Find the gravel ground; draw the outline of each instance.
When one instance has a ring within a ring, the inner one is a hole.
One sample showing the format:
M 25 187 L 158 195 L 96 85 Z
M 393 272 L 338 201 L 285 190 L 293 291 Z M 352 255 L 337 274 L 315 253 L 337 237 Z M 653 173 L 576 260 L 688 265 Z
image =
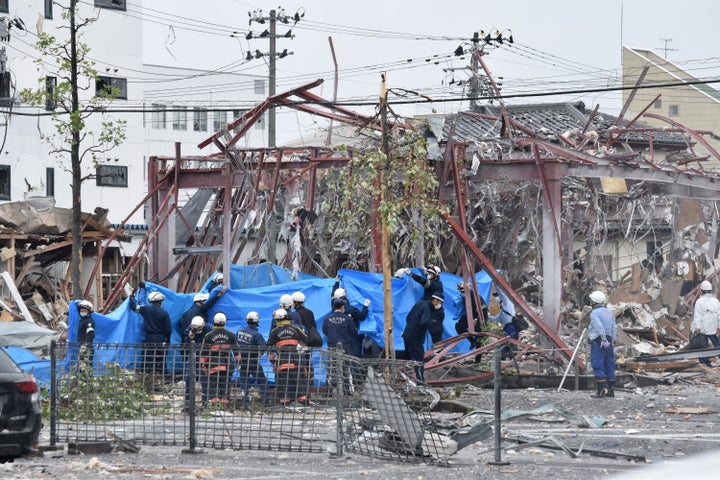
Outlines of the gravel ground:
M 502 435 L 531 437 L 555 440 L 556 449 L 534 446 L 499 452 L 501 464 L 497 464 L 493 437 L 470 445 L 449 458 L 448 466 L 397 463 L 350 454 L 337 459 L 329 453 L 318 454 L 257 451 L 232 451 L 207 449 L 199 454 L 183 453 L 182 447 L 141 447 L 140 453 L 116 453 L 96 455 L 69 455 L 63 450 L 45 452 L 43 456 L 18 459 L 13 463 L 0 465 L 0 477 L 10 479 L 62 478 L 83 480 L 152 478 L 171 479 L 189 478 L 328 479 L 455 479 L 579 479 L 611 478 L 632 472 L 641 474 L 640 478 L 658 479 L 655 468 L 677 465 L 681 468 L 697 454 L 718 449 L 720 445 L 720 389 L 713 384 L 678 382 L 671 385 L 617 391 L 616 398 L 593 399 L 587 391 L 575 392 L 532 389 L 502 391 L 502 409 L 528 411 L 549 405 L 562 409 L 543 414 L 523 415 L 503 421 Z M 443 391 L 444 395 L 451 396 L 461 390 L 456 400 L 488 415 L 493 411 L 493 390 L 464 387 Z M 607 419 L 606 423 L 596 429 L 581 425 L 584 416 L 591 419 Z M 645 457 L 647 462 L 631 461 L 621 455 Z M 575 452 L 582 447 L 575 458 L 561 449 L 562 444 Z M 709 478 L 717 478 L 717 466 L 706 470 Z M 501 445 L 507 448 L 517 444 L 505 441 Z M 701 480 L 703 475 L 693 475 L 694 480 Z

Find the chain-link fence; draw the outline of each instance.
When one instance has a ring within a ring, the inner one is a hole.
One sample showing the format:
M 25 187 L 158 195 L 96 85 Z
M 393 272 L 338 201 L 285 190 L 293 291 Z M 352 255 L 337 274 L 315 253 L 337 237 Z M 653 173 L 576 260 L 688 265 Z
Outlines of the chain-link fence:
M 345 451 L 382 458 L 410 461 L 440 460 L 448 455 L 447 439 L 439 433 L 431 412 L 439 397 L 433 389 L 416 385 L 413 362 L 359 359 L 332 350 L 314 349 L 246 349 L 241 357 L 230 351 L 200 352 L 192 345 L 120 344 L 96 344 L 92 347 L 76 344 L 53 344 L 50 392 L 51 442 L 110 442 L 118 438 L 137 445 L 172 445 L 196 447 L 293 451 L 333 451 L 340 455 Z

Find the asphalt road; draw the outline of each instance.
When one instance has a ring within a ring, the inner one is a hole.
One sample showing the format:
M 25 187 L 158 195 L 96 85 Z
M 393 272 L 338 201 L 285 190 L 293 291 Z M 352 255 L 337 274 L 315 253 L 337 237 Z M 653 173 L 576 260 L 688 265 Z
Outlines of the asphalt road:
M 398 463 L 349 453 L 338 459 L 331 453 L 303 453 L 264 451 L 233 451 L 208 449 L 195 453 L 183 453 L 183 447 L 140 446 L 140 453 L 114 453 L 95 455 L 68 455 L 65 449 L 45 452 L 43 456 L 24 458 L 0 466 L 0 477 L 10 479 L 64 478 L 81 480 L 154 478 L 167 479 L 209 478 L 218 479 L 309 479 L 439 479 L 448 480 L 517 478 L 583 480 L 631 475 L 659 480 L 656 473 L 674 468 L 684 471 L 701 463 L 694 457 L 704 452 L 716 451 L 720 445 L 720 390 L 711 383 L 679 383 L 672 385 L 618 391 L 616 398 L 594 399 L 586 392 L 558 392 L 554 390 L 507 390 L 502 393 L 502 410 L 515 416 L 502 422 L 503 437 L 537 439 L 542 444 L 522 447 L 510 441 L 502 441 L 503 451 L 495 452 L 493 438 L 472 444 L 451 456 L 446 465 Z M 466 388 L 455 400 L 491 417 L 494 396 L 492 390 Z M 717 455 L 703 461 L 714 461 L 716 465 L 693 474 L 693 480 L 717 478 Z M 454 396 L 450 389 L 442 393 L 446 397 Z

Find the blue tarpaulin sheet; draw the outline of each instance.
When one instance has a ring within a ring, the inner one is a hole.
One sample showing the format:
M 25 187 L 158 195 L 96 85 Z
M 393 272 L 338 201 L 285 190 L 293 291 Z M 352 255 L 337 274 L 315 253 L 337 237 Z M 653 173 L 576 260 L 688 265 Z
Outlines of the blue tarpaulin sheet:
M 268 263 L 252 266 L 233 266 L 233 279 L 238 274 L 238 289 L 232 281 L 231 288 L 211 308 L 209 320 L 215 312 L 222 311 L 228 316 L 227 328 L 234 332 L 247 325 L 244 319 L 249 311 L 257 311 L 260 315 L 260 330 L 267 339 L 271 323 L 272 312 L 279 307 L 280 295 L 301 291 L 306 297 L 305 306 L 314 312 L 320 331 L 323 318 L 331 312 L 331 295 L 335 279 L 310 276 L 302 280 L 290 280 L 290 273 L 279 274 L 283 269 Z M 352 270 L 340 270 L 338 274 L 352 304 L 360 308 L 366 298 L 371 301 L 368 319 L 361 323 L 360 333 L 371 336 L 380 345 L 384 347 L 382 274 L 363 272 Z M 141 343 L 143 339 L 142 317 L 129 309 L 129 301 L 125 300 L 118 309 L 106 315 L 95 313 L 96 333 L 95 341 L 99 343 Z M 423 296 L 423 287 L 408 276 L 392 279 L 393 318 L 396 350 L 403 350 L 401 334 L 405 326 L 405 318 L 410 309 Z M 137 298 L 139 304 L 146 303 L 147 294 L 154 291 L 160 291 L 166 296 L 162 306 L 170 315 L 173 328 L 171 343 L 179 343 L 181 339 L 178 325 L 183 313 L 192 306 L 194 293 L 187 294 L 177 293 L 161 286 L 146 282 L 146 288 L 139 291 Z M 461 297 L 455 286 L 462 278 L 448 273 L 441 273 L 440 279 L 444 286 L 445 300 L 444 338 L 456 335 L 454 324 L 460 314 L 459 309 Z M 492 279 L 483 271 L 476 273 L 479 294 L 489 302 Z M 68 341 L 73 342 L 77 340 L 77 330 L 80 318 L 76 308 L 70 308 Z M 210 294 L 215 296 L 221 287 L 216 287 Z M 264 272 L 260 274 L 252 273 L 253 269 Z
M 293 279 L 291 272 L 275 265 L 265 263 L 251 266 L 231 266 L 231 287 L 213 306 L 208 316 L 210 322 L 215 312 L 222 311 L 228 316 L 227 329 L 234 332 L 246 326 L 245 318 L 248 312 L 255 311 L 260 314 L 260 331 L 267 338 L 270 328 L 273 311 L 279 307 L 280 295 L 301 291 L 306 297 L 305 306 L 314 312 L 319 331 L 322 332 L 322 323 L 325 316 L 331 313 L 331 296 L 335 278 L 323 278 L 302 274 Z M 363 272 L 352 270 L 340 270 L 338 274 L 352 304 L 361 309 L 364 299 L 370 299 L 369 316 L 360 326 L 360 333 L 371 336 L 380 346 L 384 347 L 382 274 Z M 129 301 L 125 300 L 116 310 L 106 315 L 94 312 L 96 336 L 94 341 L 99 344 L 140 344 L 143 340 L 142 316 L 129 309 Z M 408 276 L 392 279 L 393 322 L 395 350 L 405 350 L 401 335 L 405 326 L 405 317 L 412 307 L 423 296 L 423 287 Z M 171 344 L 180 344 L 179 323 L 183 313 L 192 306 L 194 293 L 187 294 L 177 293 L 161 286 L 146 282 L 146 289 L 140 289 L 137 295 L 138 303 L 145 304 L 149 292 L 161 291 L 166 297 L 162 305 L 170 315 L 173 328 Z M 444 286 L 445 302 L 444 339 L 456 335 L 454 324 L 460 315 L 461 296 L 455 287 L 461 278 L 455 275 L 443 272 L 439 277 Z M 106 352 L 94 359 L 102 358 L 128 368 L 137 367 L 134 355 L 128 355 L 125 348 L 122 355 Z M 492 279 L 483 271 L 476 273 L 478 291 L 485 301 L 489 301 Z M 80 318 L 77 308 L 70 308 L 68 342 L 75 342 Z M 455 348 L 459 351 L 467 351 L 467 342 L 463 342 Z M 212 284 L 210 278 L 203 288 L 205 292 Z M 215 287 L 210 294 L 215 296 L 221 287 Z M 429 335 L 426 347 L 430 347 Z M 167 361 L 174 359 L 171 353 Z

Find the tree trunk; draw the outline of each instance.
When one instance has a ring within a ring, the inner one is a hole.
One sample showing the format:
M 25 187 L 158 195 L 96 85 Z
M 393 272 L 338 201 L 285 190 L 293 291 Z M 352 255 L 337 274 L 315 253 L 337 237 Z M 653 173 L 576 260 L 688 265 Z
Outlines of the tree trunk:
M 81 287 L 81 266 L 82 258 L 81 215 L 82 211 L 81 192 L 82 176 L 80 150 L 80 135 L 82 127 L 79 113 L 80 109 L 78 89 L 78 73 L 76 12 L 77 0 L 70 0 L 70 72 L 71 94 L 71 121 L 72 141 L 71 148 L 72 190 L 72 226 L 71 230 L 72 236 L 71 265 L 72 297 L 76 299 L 82 298 L 83 294 Z

